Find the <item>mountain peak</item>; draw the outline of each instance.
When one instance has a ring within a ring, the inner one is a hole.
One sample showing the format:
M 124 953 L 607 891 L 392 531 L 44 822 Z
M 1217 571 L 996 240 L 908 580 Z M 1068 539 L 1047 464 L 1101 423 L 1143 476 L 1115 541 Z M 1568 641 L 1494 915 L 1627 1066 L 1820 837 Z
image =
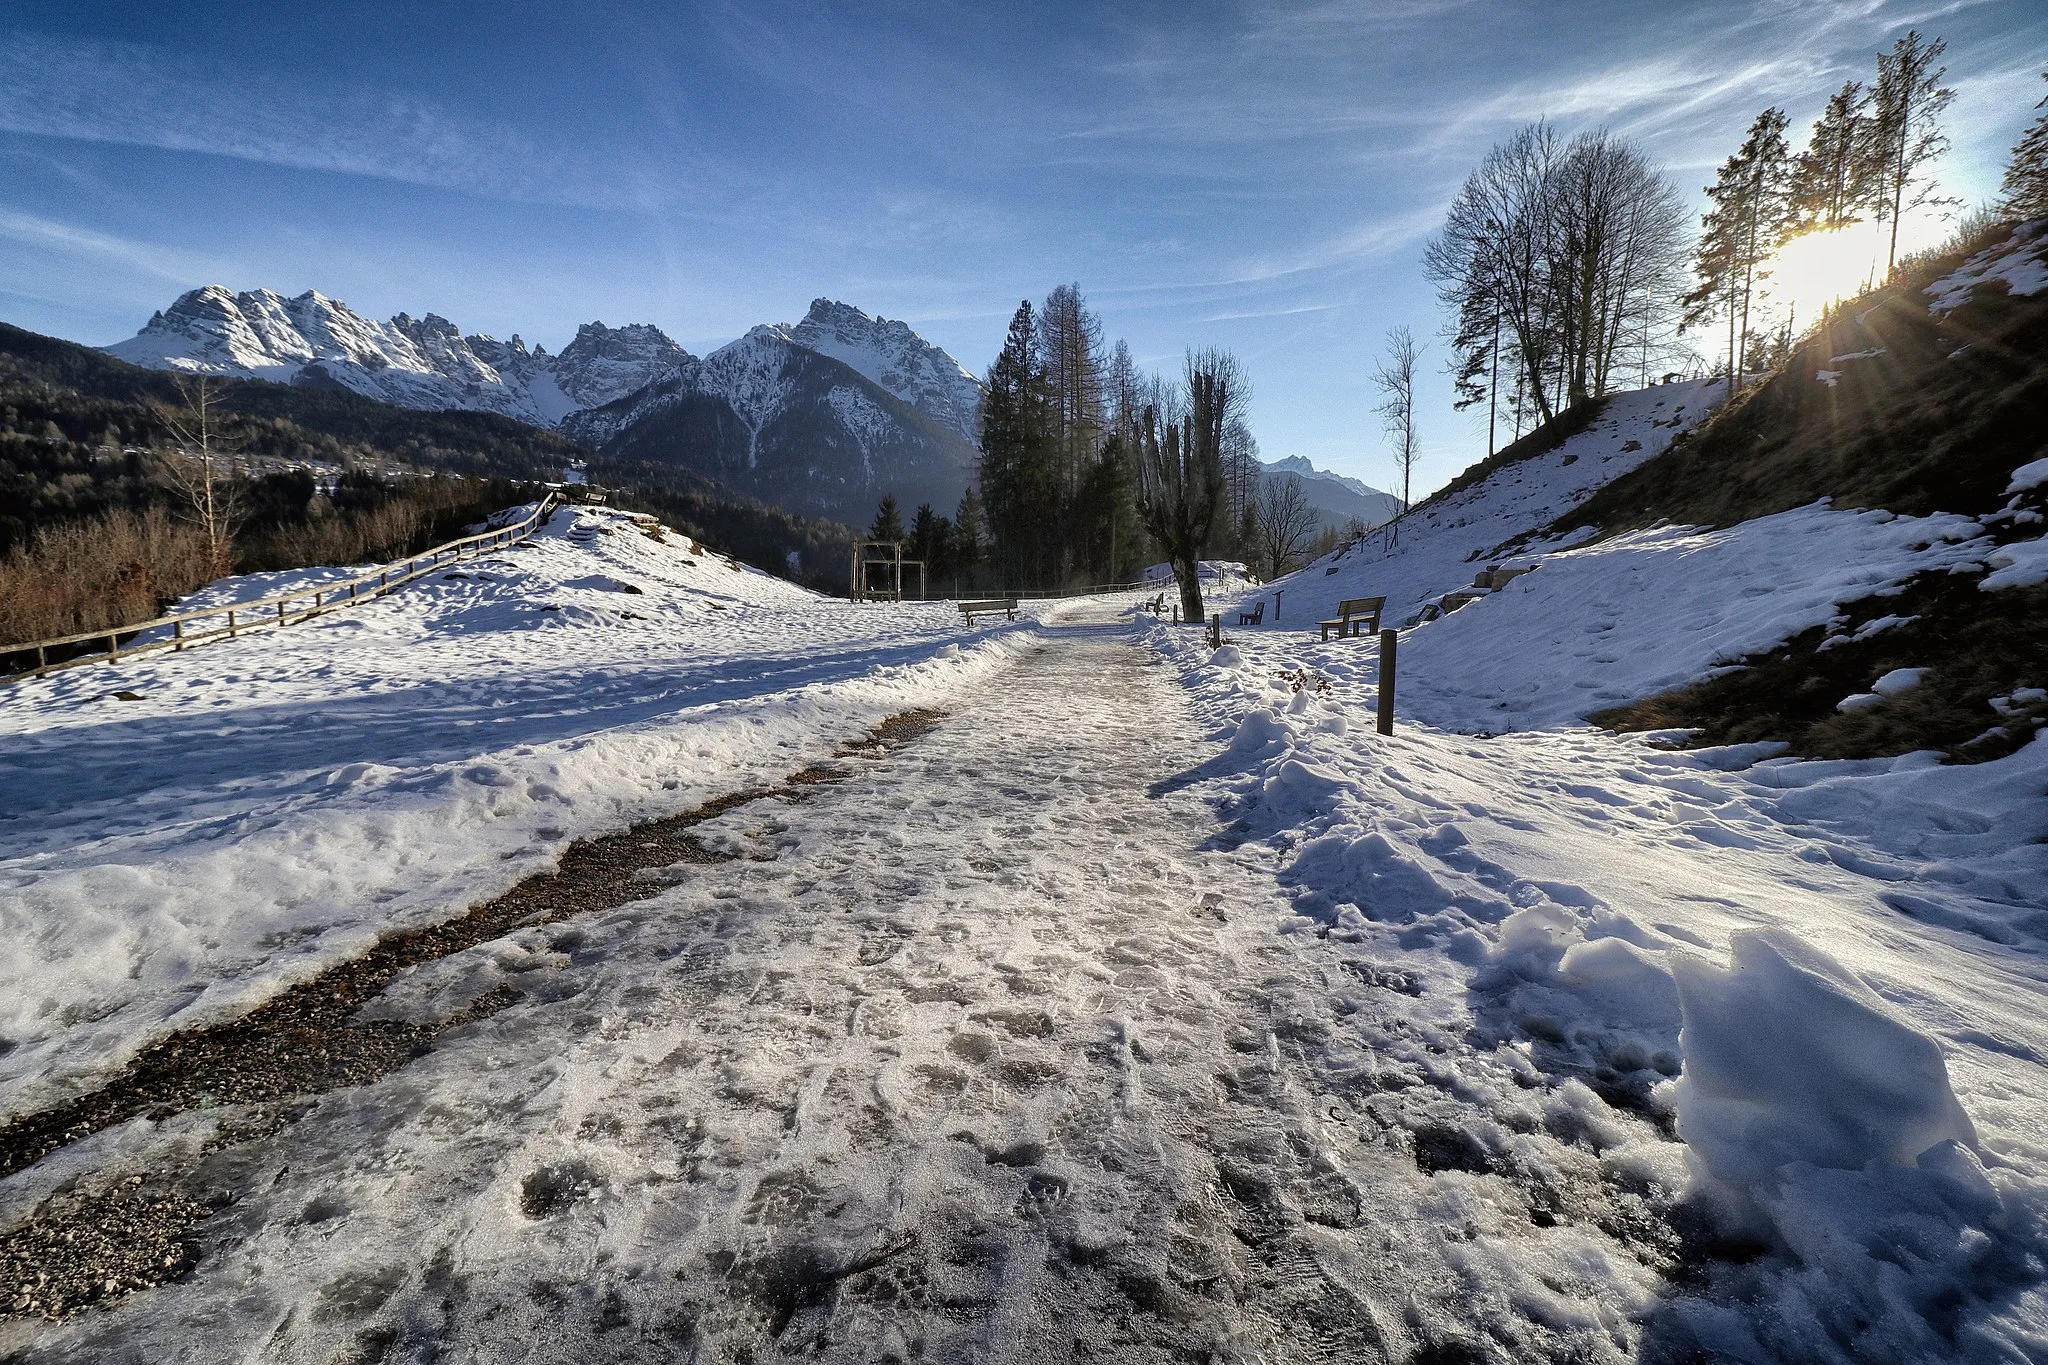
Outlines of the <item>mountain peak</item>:
M 870 315 L 849 304 L 822 297 L 814 299 L 803 321 L 781 332 L 794 343 L 841 361 L 884 389 L 973 441 L 977 435 L 981 385 L 955 358 L 922 338 L 904 322 Z

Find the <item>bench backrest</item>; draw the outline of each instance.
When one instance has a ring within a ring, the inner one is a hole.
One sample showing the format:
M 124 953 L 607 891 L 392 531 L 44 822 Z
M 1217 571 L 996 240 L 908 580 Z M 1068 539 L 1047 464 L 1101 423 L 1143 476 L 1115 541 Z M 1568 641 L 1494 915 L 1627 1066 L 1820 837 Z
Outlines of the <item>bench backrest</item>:
M 1385 596 L 1375 596 L 1355 599 L 1346 599 L 1340 602 L 1337 611 L 1338 616 L 1346 617 L 1372 615 L 1380 612 L 1384 608 Z

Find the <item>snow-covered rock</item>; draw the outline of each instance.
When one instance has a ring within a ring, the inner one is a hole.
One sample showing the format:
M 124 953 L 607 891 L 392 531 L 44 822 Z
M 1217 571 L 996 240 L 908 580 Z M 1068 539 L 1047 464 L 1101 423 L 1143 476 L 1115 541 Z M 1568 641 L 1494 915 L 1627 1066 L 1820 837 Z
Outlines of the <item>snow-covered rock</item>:
M 465 335 L 451 321 L 432 313 L 416 319 L 403 312 L 381 324 L 314 290 L 289 299 L 267 289 L 234 294 L 217 284 L 190 291 L 152 318 L 136 336 L 105 349 L 118 358 L 147 367 L 340 389 L 408 408 L 490 411 L 543 427 L 557 425 L 570 413 L 613 401 L 682 370 L 692 358 L 657 328 L 643 323 L 610 330 L 601 323 L 585 324 L 559 356 L 526 347 L 519 335 L 504 343 L 485 335 Z
M 978 436 L 978 417 L 982 384 L 948 353 L 924 340 L 904 322 L 875 317 L 845 303 L 820 298 L 813 301 L 804 320 L 781 331 L 789 340 L 846 364 L 892 394 L 973 442 Z

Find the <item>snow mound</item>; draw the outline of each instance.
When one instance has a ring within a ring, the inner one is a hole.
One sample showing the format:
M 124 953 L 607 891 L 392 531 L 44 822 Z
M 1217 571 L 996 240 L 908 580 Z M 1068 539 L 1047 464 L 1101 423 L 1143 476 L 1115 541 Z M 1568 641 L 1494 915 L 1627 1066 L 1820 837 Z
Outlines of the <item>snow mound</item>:
M 1941 1048 L 1930 1036 L 1895 1017 L 1863 982 L 1833 959 L 1781 929 L 1737 933 L 1730 941 L 1731 965 L 1723 969 L 1694 954 L 1674 954 L 1671 963 L 1683 1015 L 1684 1071 L 1676 1090 L 1679 1132 L 1710 1176 L 1746 1191 L 1774 1180 L 1788 1164 L 1858 1171 L 1873 1161 L 1908 1167 L 1940 1143 L 1976 1146 L 1976 1131 L 1952 1092 Z
M 570 841 L 683 810 L 740 787 L 772 784 L 897 711 L 929 704 L 1018 651 L 1029 627 L 962 640 L 957 613 L 942 602 L 873 608 L 825 598 L 620 511 L 562 507 L 531 541 L 452 566 L 373 602 L 303 624 L 108 668 L 79 668 L 15 686 L 1 715 L 0 932 L 11 946 L 0 972 L 0 1113 L 39 1107 L 90 1081 L 163 1032 L 224 1019 L 366 947 L 382 932 L 447 919 L 553 863 Z M 323 568 L 222 580 L 183 605 L 219 605 L 352 575 L 353 569 Z M 107 704 L 116 687 L 142 700 Z

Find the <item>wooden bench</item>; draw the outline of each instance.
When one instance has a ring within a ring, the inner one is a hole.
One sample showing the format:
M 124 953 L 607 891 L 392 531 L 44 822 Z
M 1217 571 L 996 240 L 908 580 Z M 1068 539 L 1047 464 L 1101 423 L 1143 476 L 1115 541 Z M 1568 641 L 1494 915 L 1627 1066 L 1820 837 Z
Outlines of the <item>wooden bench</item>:
M 1262 623 L 1265 603 L 1262 599 L 1252 612 L 1239 612 L 1237 622 L 1239 626 L 1258 625 Z
M 1015 621 L 1018 598 L 962 601 L 958 605 L 968 625 L 972 625 L 977 614 L 991 615 L 1001 613 L 1010 621 Z
M 1375 633 L 1380 629 L 1381 615 L 1386 600 L 1384 595 L 1354 599 L 1345 599 L 1338 604 L 1336 619 L 1319 621 L 1323 640 L 1327 642 L 1333 629 L 1340 639 L 1367 633 Z

